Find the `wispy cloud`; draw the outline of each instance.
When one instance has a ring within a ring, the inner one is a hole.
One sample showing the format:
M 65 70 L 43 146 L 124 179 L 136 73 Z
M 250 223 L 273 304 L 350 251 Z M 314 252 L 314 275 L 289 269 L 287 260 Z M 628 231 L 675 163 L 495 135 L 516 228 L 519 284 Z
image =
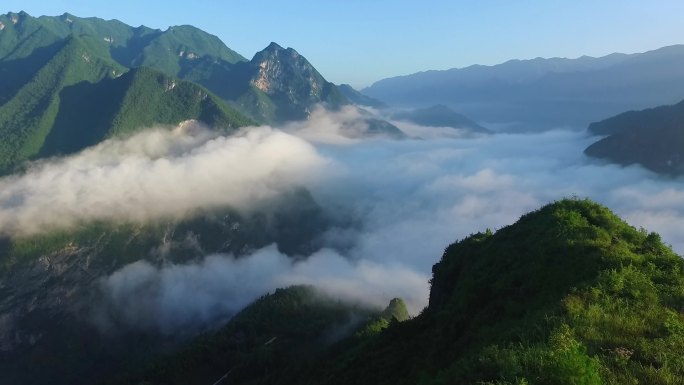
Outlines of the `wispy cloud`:
M 124 140 L 110 140 L 74 156 L 37 163 L 24 174 L 0 179 L 0 233 L 15 235 L 33 234 L 56 227 L 70 226 L 80 221 L 101 220 L 144 221 L 158 217 L 182 215 L 195 209 L 226 205 L 246 209 L 291 188 L 315 180 L 326 165 L 326 160 L 318 154 L 315 148 L 304 140 L 267 127 L 251 128 L 230 137 L 217 136 L 199 127 L 185 127 L 172 131 L 157 129 L 148 130 Z
M 209 255 L 201 261 L 187 264 L 156 267 L 145 261 L 140 261 L 127 266 L 101 281 L 100 286 L 104 294 L 103 301 L 96 309 L 94 320 L 105 330 L 123 326 L 145 331 L 160 331 L 166 334 L 192 333 L 219 325 L 258 297 L 277 288 L 298 284 L 310 284 L 332 297 L 382 308 L 392 296 L 404 296 L 416 312 L 428 292 L 428 285 L 423 275 L 399 264 L 382 264 L 365 260 L 354 262 L 330 249 L 323 249 L 305 259 L 296 261 L 278 252 L 275 247 L 267 247 L 246 257 L 237 259 L 228 255 Z

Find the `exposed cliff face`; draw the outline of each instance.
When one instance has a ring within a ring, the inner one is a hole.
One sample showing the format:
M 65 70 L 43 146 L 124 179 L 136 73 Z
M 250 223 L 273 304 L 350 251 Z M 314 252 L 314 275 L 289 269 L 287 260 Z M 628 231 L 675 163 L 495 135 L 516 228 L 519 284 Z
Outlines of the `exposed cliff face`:
M 339 92 L 335 85 L 326 81 L 320 73 L 305 58 L 292 48 L 284 48 L 275 43 L 271 43 L 268 47 L 256 54 L 250 63 L 254 70 L 249 82 L 253 86 L 273 99 L 277 107 L 276 120 L 290 120 L 306 118 L 312 106 L 318 103 L 323 103 L 333 108 L 350 102 Z
M 257 54 L 252 61 L 259 69 L 257 76 L 252 79 L 252 84 L 264 92 L 270 95 L 281 93 L 304 96 L 313 98 L 319 97 L 322 89 L 326 82 L 317 70 L 302 56 L 292 48 L 285 49 L 275 43 L 271 43 L 267 48 Z
M 97 258 L 99 246 L 95 244 L 88 246 L 78 246 L 70 242 L 60 250 L 44 255 L 9 274 L 3 274 L 0 278 L 0 289 L 4 294 L 0 303 L 0 353 L 11 353 L 17 350 L 26 350 L 41 343 L 48 333 L 45 326 L 35 322 L 38 317 L 51 320 L 58 319 L 63 314 L 74 314 L 82 310 L 86 293 L 84 289 L 91 286 L 95 278 L 104 273 L 103 267 L 92 265 L 91 261 Z

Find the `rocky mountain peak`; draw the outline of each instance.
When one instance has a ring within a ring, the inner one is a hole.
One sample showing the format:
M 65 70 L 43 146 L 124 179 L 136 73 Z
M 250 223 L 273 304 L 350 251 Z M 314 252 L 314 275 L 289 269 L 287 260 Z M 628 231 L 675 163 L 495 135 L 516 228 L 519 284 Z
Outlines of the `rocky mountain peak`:
M 274 42 L 272 42 L 263 50 L 266 51 L 275 51 L 284 50 L 284 48 L 278 44 Z
M 252 80 L 252 84 L 262 91 L 270 95 L 281 93 L 303 99 L 319 96 L 325 81 L 315 68 L 302 56 L 298 52 L 291 48 L 286 49 L 272 41 L 264 50 L 257 53 L 252 60 L 252 64 L 257 68 L 257 73 Z

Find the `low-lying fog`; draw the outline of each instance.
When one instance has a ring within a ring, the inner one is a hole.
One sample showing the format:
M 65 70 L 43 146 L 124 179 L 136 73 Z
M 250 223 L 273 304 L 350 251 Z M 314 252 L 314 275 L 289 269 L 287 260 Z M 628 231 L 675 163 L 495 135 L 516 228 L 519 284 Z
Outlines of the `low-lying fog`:
M 563 197 L 589 198 L 608 206 L 632 225 L 656 232 L 680 254 L 684 251 L 684 195 L 682 180 L 665 179 L 636 166 L 624 168 L 586 158 L 581 151 L 596 139 L 579 131 L 557 131 L 529 134 L 501 134 L 475 137 L 457 134 L 444 128 L 413 128 L 422 138 L 399 140 L 361 137 L 363 126 L 341 123 L 360 116 L 348 110 L 330 114 L 318 110 L 307 123 L 289 124 L 281 130 L 269 127 L 249 128 L 231 137 L 218 137 L 202 129 L 149 130 L 124 140 L 111 140 L 67 158 L 47 160 L 35 165 L 23 175 L 0 178 L 0 231 L 9 234 L 33 234 L 57 226 L 70 226 L 77 222 L 98 219 L 143 221 L 155 217 L 183 214 L 197 208 L 229 205 L 246 210 L 258 206 L 259 202 L 296 186 L 305 186 L 321 206 L 330 212 L 354 216 L 361 227 L 332 229 L 325 237 L 326 247 L 297 262 L 281 254 L 272 245 L 240 259 L 227 255 L 212 255 L 197 263 L 158 267 L 142 261 L 129 265 L 100 281 L 105 300 L 128 324 L 145 329 L 160 329 L 165 333 L 224 320 L 259 296 L 275 288 L 300 283 L 311 283 L 336 296 L 383 306 L 393 297 L 403 297 L 415 315 L 428 303 L 430 270 L 448 244 L 485 228 L 497 229 L 516 221 L 522 214 Z M 343 128 L 356 127 L 351 135 Z

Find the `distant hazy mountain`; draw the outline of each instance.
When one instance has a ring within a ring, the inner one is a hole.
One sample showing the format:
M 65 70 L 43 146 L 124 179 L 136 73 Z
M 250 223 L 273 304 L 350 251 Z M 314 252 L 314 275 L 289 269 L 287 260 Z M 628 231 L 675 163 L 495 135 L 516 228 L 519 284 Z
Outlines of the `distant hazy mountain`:
M 575 59 L 552 59 L 512 60 L 496 66 L 471 66 L 466 68 L 441 71 L 430 71 L 381 80 L 361 91 L 367 95 L 397 106 L 422 107 L 437 104 L 443 104 L 451 107 L 479 122 L 488 122 L 513 125 L 513 129 L 539 130 L 561 126 L 584 127 L 591 122 L 621 111 L 644 108 L 655 105 L 672 103 L 684 97 L 684 45 L 667 47 L 640 54 L 614 54 L 598 58 L 586 57 Z
M 449 127 L 461 129 L 474 132 L 487 133 L 491 132 L 465 116 L 456 112 L 447 106 L 441 105 L 437 105 L 429 107 L 403 111 L 390 114 L 393 119 L 406 121 L 424 126 L 437 127 Z
M 406 135 L 396 126 L 383 119 L 376 118 L 372 117 L 367 117 L 364 122 L 368 126 L 366 131 L 367 135 L 372 136 L 382 136 L 391 138 L 398 139 L 406 138 Z
M 379 100 L 370 97 L 361 93 L 348 84 L 341 84 L 337 87 L 343 95 L 353 103 L 360 106 L 365 107 L 370 107 L 378 109 L 381 109 L 389 107 L 385 103 Z
M 444 105 L 435 105 L 425 108 L 407 109 L 396 112 L 392 112 L 384 111 L 383 113 L 391 119 L 408 122 L 424 126 L 439 127 L 450 127 L 462 129 L 475 132 L 491 132 L 467 117 Z M 381 110 L 385 110 L 390 109 L 388 105 L 381 101 L 363 94 L 347 84 L 342 84 L 337 87 L 352 103 L 362 107 L 369 107 Z M 397 127 L 395 133 L 400 132 Z M 390 123 L 384 122 L 383 124 L 387 125 Z
M 672 175 L 679 175 L 684 174 L 684 101 L 675 105 L 665 106 L 639 111 L 629 111 L 599 122 L 593 123 L 589 126 L 589 131 L 595 134 L 604 135 L 609 135 L 588 147 L 584 152 L 589 156 L 606 159 L 621 164 L 626 165 L 638 163 L 656 172 Z

